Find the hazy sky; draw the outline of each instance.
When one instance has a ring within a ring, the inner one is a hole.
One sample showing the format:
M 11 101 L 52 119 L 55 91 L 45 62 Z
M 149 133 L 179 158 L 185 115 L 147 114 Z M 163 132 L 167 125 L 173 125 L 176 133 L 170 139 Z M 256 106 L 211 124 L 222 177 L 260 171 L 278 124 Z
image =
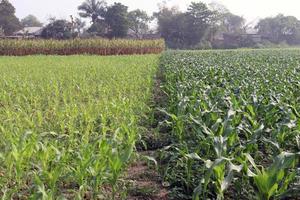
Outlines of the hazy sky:
M 286 15 L 291 15 L 295 16 L 300 20 L 300 0 L 219 0 L 216 2 L 219 2 L 226 6 L 230 11 L 236 14 L 244 16 L 249 22 L 261 18 L 269 16 L 273 16 L 279 13 L 282 13 Z M 37 16 L 41 21 L 45 22 L 49 17 L 54 16 L 58 18 L 68 18 L 70 14 L 75 15 L 77 14 L 77 7 L 85 0 L 10 0 L 16 8 L 17 16 L 21 18 L 29 14 L 33 14 Z M 158 3 L 162 2 L 162 0 L 107 0 L 108 4 L 115 2 L 120 2 L 128 6 L 130 11 L 131 10 L 139 8 L 145 10 L 150 14 L 158 9 Z M 193 0 L 167 0 L 169 5 L 178 5 L 179 8 L 184 10 L 189 4 Z M 202 2 L 210 3 L 213 0 L 202 0 Z

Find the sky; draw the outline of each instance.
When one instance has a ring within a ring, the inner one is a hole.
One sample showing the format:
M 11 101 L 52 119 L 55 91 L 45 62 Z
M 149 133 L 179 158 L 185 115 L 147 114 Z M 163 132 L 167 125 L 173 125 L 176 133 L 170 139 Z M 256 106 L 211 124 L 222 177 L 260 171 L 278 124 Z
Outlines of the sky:
M 272 16 L 274 16 L 280 13 L 287 15 L 291 15 L 295 16 L 300 20 L 300 0 L 202 0 L 202 2 L 209 3 L 213 1 L 219 2 L 227 7 L 232 13 L 237 14 L 246 18 L 248 22 L 256 21 L 261 18 Z M 70 15 L 77 16 L 78 13 L 77 8 L 84 0 L 9 0 L 16 8 L 16 14 L 19 18 L 23 18 L 29 14 L 32 14 L 38 17 L 42 22 L 46 22 L 50 17 L 63 18 L 69 18 Z M 138 8 L 146 11 L 150 14 L 158 10 L 158 4 L 162 2 L 162 0 L 107 0 L 108 4 L 112 4 L 114 2 L 120 2 L 128 6 L 130 11 Z M 166 0 L 169 6 L 178 6 L 181 10 L 185 10 L 192 0 Z

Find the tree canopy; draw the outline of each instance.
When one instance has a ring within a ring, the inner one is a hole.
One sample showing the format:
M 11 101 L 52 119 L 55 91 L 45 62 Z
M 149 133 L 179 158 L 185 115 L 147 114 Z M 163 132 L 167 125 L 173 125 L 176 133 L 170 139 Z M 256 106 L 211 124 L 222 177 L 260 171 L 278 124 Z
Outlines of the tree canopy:
M 285 16 L 281 14 L 280 14 L 275 17 L 270 17 L 260 20 L 256 27 L 256 30 L 257 28 L 259 34 L 260 34 L 265 38 L 274 43 L 286 42 L 290 44 L 300 44 L 300 22 L 296 17 L 290 16 Z
M 81 18 L 71 17 L 71 21 L 63 20 L 53 20 L 45 27 L 42 35 L 46 38 L 66 39 L 81 35 L 85 37 L 98 36 L 112 38 L 122 38 L 128 35 L 142 39 L 147 33 L 154 31 L 153 26 L 151 31 L 149 25 L 154 19 L 157 23 L 156 32 L 166 41 L 166 45 L 170 48 L 181 49 L 224 48 L 249 47 L 259 44 L 277 44 L 286 43 L 291 45 L 296 44 L 300 44 L 300 21 L 295 17 L 280 14 L 274 17 L 268 17 L 260 20 L 256 26 L 249 26 L 243 17 L 232 13 L 222 4 L 214 2 L 208 5 L 200 1 L 191 3 L 188 7 L 186 11 L 180 11 L 175 7 L 168 7 L 166 3 L 160 4 L 159 11 L 150 16 L 144 11 L 139 9 L 128 11 L 128 7 L 120 3 L 116 3 L 108 5 L 106 0 L 83 0 L 84 2 L 78 6 L 78 13 Z M 15 15 L 15 7 L 7 0 L 0 0 L 0 35 L 10 35 L 23 27 L 42 26 L 42 24 L 34 15 L 29 15 L 20 21 Z M 83 18 L 90 19 L 91 23 L 87 28 L 85 22 L 80 19 Z M 247 34 L 250 29 L 252 33 L 257 29 L 257 34 Z
M 52 20 L 43 30 L 41 34 L 42 37 L 46 39 L 52 38 L 55 39 L 68 39 L 72 38 L 72 28 L 70 23 L 65 20 Z
M 22 28 L 19 20 L 15 15 L 15 9 L 13 5 L 7 0 L 0 0 L 0 26 L 2 29 L 5 35 L 10 35 L 14 33 L 16 31 Z
M 128 31 L 129 27 L 128 14 L 128 7 L 120 3 L 114 3 L 114 4 L 108 7 L 107 10 L 105 17 L 105 21 L 108 27 L 108 31 L 107 36 L 110 38 L 121 38 L 127 36 Z
M 95 0 L 87 0 L 81 4 L 78 8 L 79 12 L 79 16 L 85 18 L 90 18 L 92 23 L 97 23 L 97 21 L 103 19 L 105 15 L 106 11 L 106 7 L 107 5 L 106 1 L 102 0 L 101 1 Z
M 136 38 L 142 38 L 144 34 L 146 34 L 147 33 L 149 29 L 149 25 L 148 25 L 151 20 L 151 17 L 148 16 L 146 12 L 139 9 L 135 10 L 134 10 L 128 13 L 129 28 L 134 34 Z
M 43 24 L 33 15 L 29 15 L 27 16 L 21 20 L 21 25 L 24 27 L 42 27 Z
M 200 43 L 206 36 L 207 31 L 213 19 L 213 12 L 209 9 L 207 5 L 201 2 L 197 3 L 193 3 L 189 6 L 187 11 L 183 13 L 179 11 L 175 8 L 169 8 L 163 5 L 158 12 L 154 14 L 158 22 L 158 29 L 162 36 L 166 41 L 167 45 L 172 48 L 192 48 Z
M 182 42 L 180 40 L 180 35 L 179 30 L 180 32 L 179 26 L 182 26 L 182 23 L 175 19 L 181 17 L 179 16 L 183 14 L 175 7 L 169 8 L 164 5 L 162 5 L 159 9 L 159 11 L 153 14 L 157 21 L 158 27 L 158 31 L 165 40 L 168 47 L 175 48 L 181 46 Z
M 224 31 L 224 32 L 229 33 L 242 33 L 246 30 L 244 30 L 245 19 L 243 17 L 236 15 L 233 14 L 229 12 L 223 15 L 221 21 L 221 25 Z

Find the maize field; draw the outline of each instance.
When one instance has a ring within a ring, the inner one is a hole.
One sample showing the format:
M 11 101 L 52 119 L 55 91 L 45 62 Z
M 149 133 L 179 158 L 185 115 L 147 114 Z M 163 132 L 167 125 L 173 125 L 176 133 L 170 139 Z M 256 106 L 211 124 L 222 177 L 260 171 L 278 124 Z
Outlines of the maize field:
M 95 56 L 38 56 L 16 57 L 0 57 L 0 187 L 0 199 L 105 199 L 116 198 L 116 190 L 120 198 L 123 190 L 122 177 L 135 149 L 135 143 L 141 132 L 140 121 L 149 110 L 148 102 L 151 98 L 154 78 L 158 64 L 158 56 L 154 55 L 138 56 L 103 57 Z
M 0 55 L 15 56 L 34 55 L 38 54 L 47 55 L 75 55 L 79 54 L 100 55 L 120 55 L 143 54 L 158 54 L 162 52 L 165 48 L 164 40 L 137 40 L 115 39 L 111 40 L 105 39 L 85 39 L 63 40 L 40 40 L 42 39 L 34 40 L 0 40 Z
M 84 55 L 60 56 L 48 56 L 40 55 L 21 57 L 0 56 L 0 196 L 2 200 L 19 199 L 40 199 L 44 200 L 65 199 L 128 199 L 128 191 L 132 190 L 127 175 L 139 156 L 138 150 L 155 147 L 149 157 L 140 154 L 149 161 L 148 176 L 152 176 L 150 169 L 158 169 L 160 185 L 168 190 L 168 199 L 192 199 L 196 200 L 213 199 L 257 199 L 261 200 L 280 199 L 299 199 L 300 189 L 300 49 L 284 49 L 268 50 L 195 51 L 168 51 L 160 55 L 102 56 Z M 11 55 L 54 54 L 91 54 L 110 55 L 117 50 L 116 54 L 137 53 L 160 53 L 164 48 L 163 41 L 92 40 L 64 41 L 39 40 L 32 41 L 12 40 L 8 41 L 0 40 L 0 54 Z M 148 194 L 151 189 L 146 188 L 143 193 Z M 157 164 L 155 168 L 150 166 L 149 162 Z M 143 199 L 153 199 L 145 195 Z M 133 193 L 140 193 L 144 190 L 138 190 Z M 145 177 L 139 176 L 143 183 Z
M 247 50 L 225 51 L 185 51 L 181 52 L 174 51 L 163 53 L 160 64 L 163 75 L 163 82 L 162 86 L 168 98 L 167 107 L 159 109 L 166 117 L 164 124 L 171 128 L 170 135 L 172 143 L 161 151 L 160 160 L 165 181 L 170 185 L 174 199 L 258 199 L 262 200 L 277 199 L 299 199 L 300 195 L 300 57 L 300 50 L 294 49 L 282 49 L 278 50 Z

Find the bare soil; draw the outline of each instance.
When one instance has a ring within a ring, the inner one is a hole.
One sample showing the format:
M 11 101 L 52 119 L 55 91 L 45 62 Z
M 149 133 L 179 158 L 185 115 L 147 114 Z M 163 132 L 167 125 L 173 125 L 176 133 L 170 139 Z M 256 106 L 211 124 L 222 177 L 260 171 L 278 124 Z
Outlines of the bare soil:
M 163 182 L 162 178 L 159 174 L 158 171 L 153 163 L 144 159 L 137 159 L 139 160 L 130 165 L 127 172 L 127 179 L 131 182 L 131 186 L 128 192 L 127 200 L 168 200 L 168 188 L 163 186 Z M 151 122 L 151 124 L 146 125 L 148 132 L 144 134 L 142 139 L 146 144 L 146 148 L 143 147 L 143 145 L 138 145 L 137 148 L 140 152 L 139 153 L 140 157 L 147 156 L 155 158 L 155 153 L 171 143 L 168 140 L 167 135 L 162 134 L 169 131 L 163 131 L 164 127 L 159 127 L 159 122 L 163 121 L 163 116 L 158 110 L 154 110 L 158 107 L 163 107 L 167 102 L 167 97 L 163 92 L 161 88 L 161 84 L 163 77 L 160 75 L 163 74 L 159 71 L 156 78 L 155 82 L 155 86 L 153 90 L 153 113 L 155 121 Z M 154 133 L 158 131 L 159 135 L 158 136 Z
M 127 173 L 127 179 L 129 179 L 131 183 L 131 187 L 129 188 L 127 200 L 168 200 L 168 192 L 167 188 L 164 187 L 163 184 L 162 180 L 157 171 L 153 165 L 153 164 L 146 161 L 137 161 L 130 166 Z M 152 153 L 153 152 L 143 152 L 140 154 L 147 155 L 148 155 Z

